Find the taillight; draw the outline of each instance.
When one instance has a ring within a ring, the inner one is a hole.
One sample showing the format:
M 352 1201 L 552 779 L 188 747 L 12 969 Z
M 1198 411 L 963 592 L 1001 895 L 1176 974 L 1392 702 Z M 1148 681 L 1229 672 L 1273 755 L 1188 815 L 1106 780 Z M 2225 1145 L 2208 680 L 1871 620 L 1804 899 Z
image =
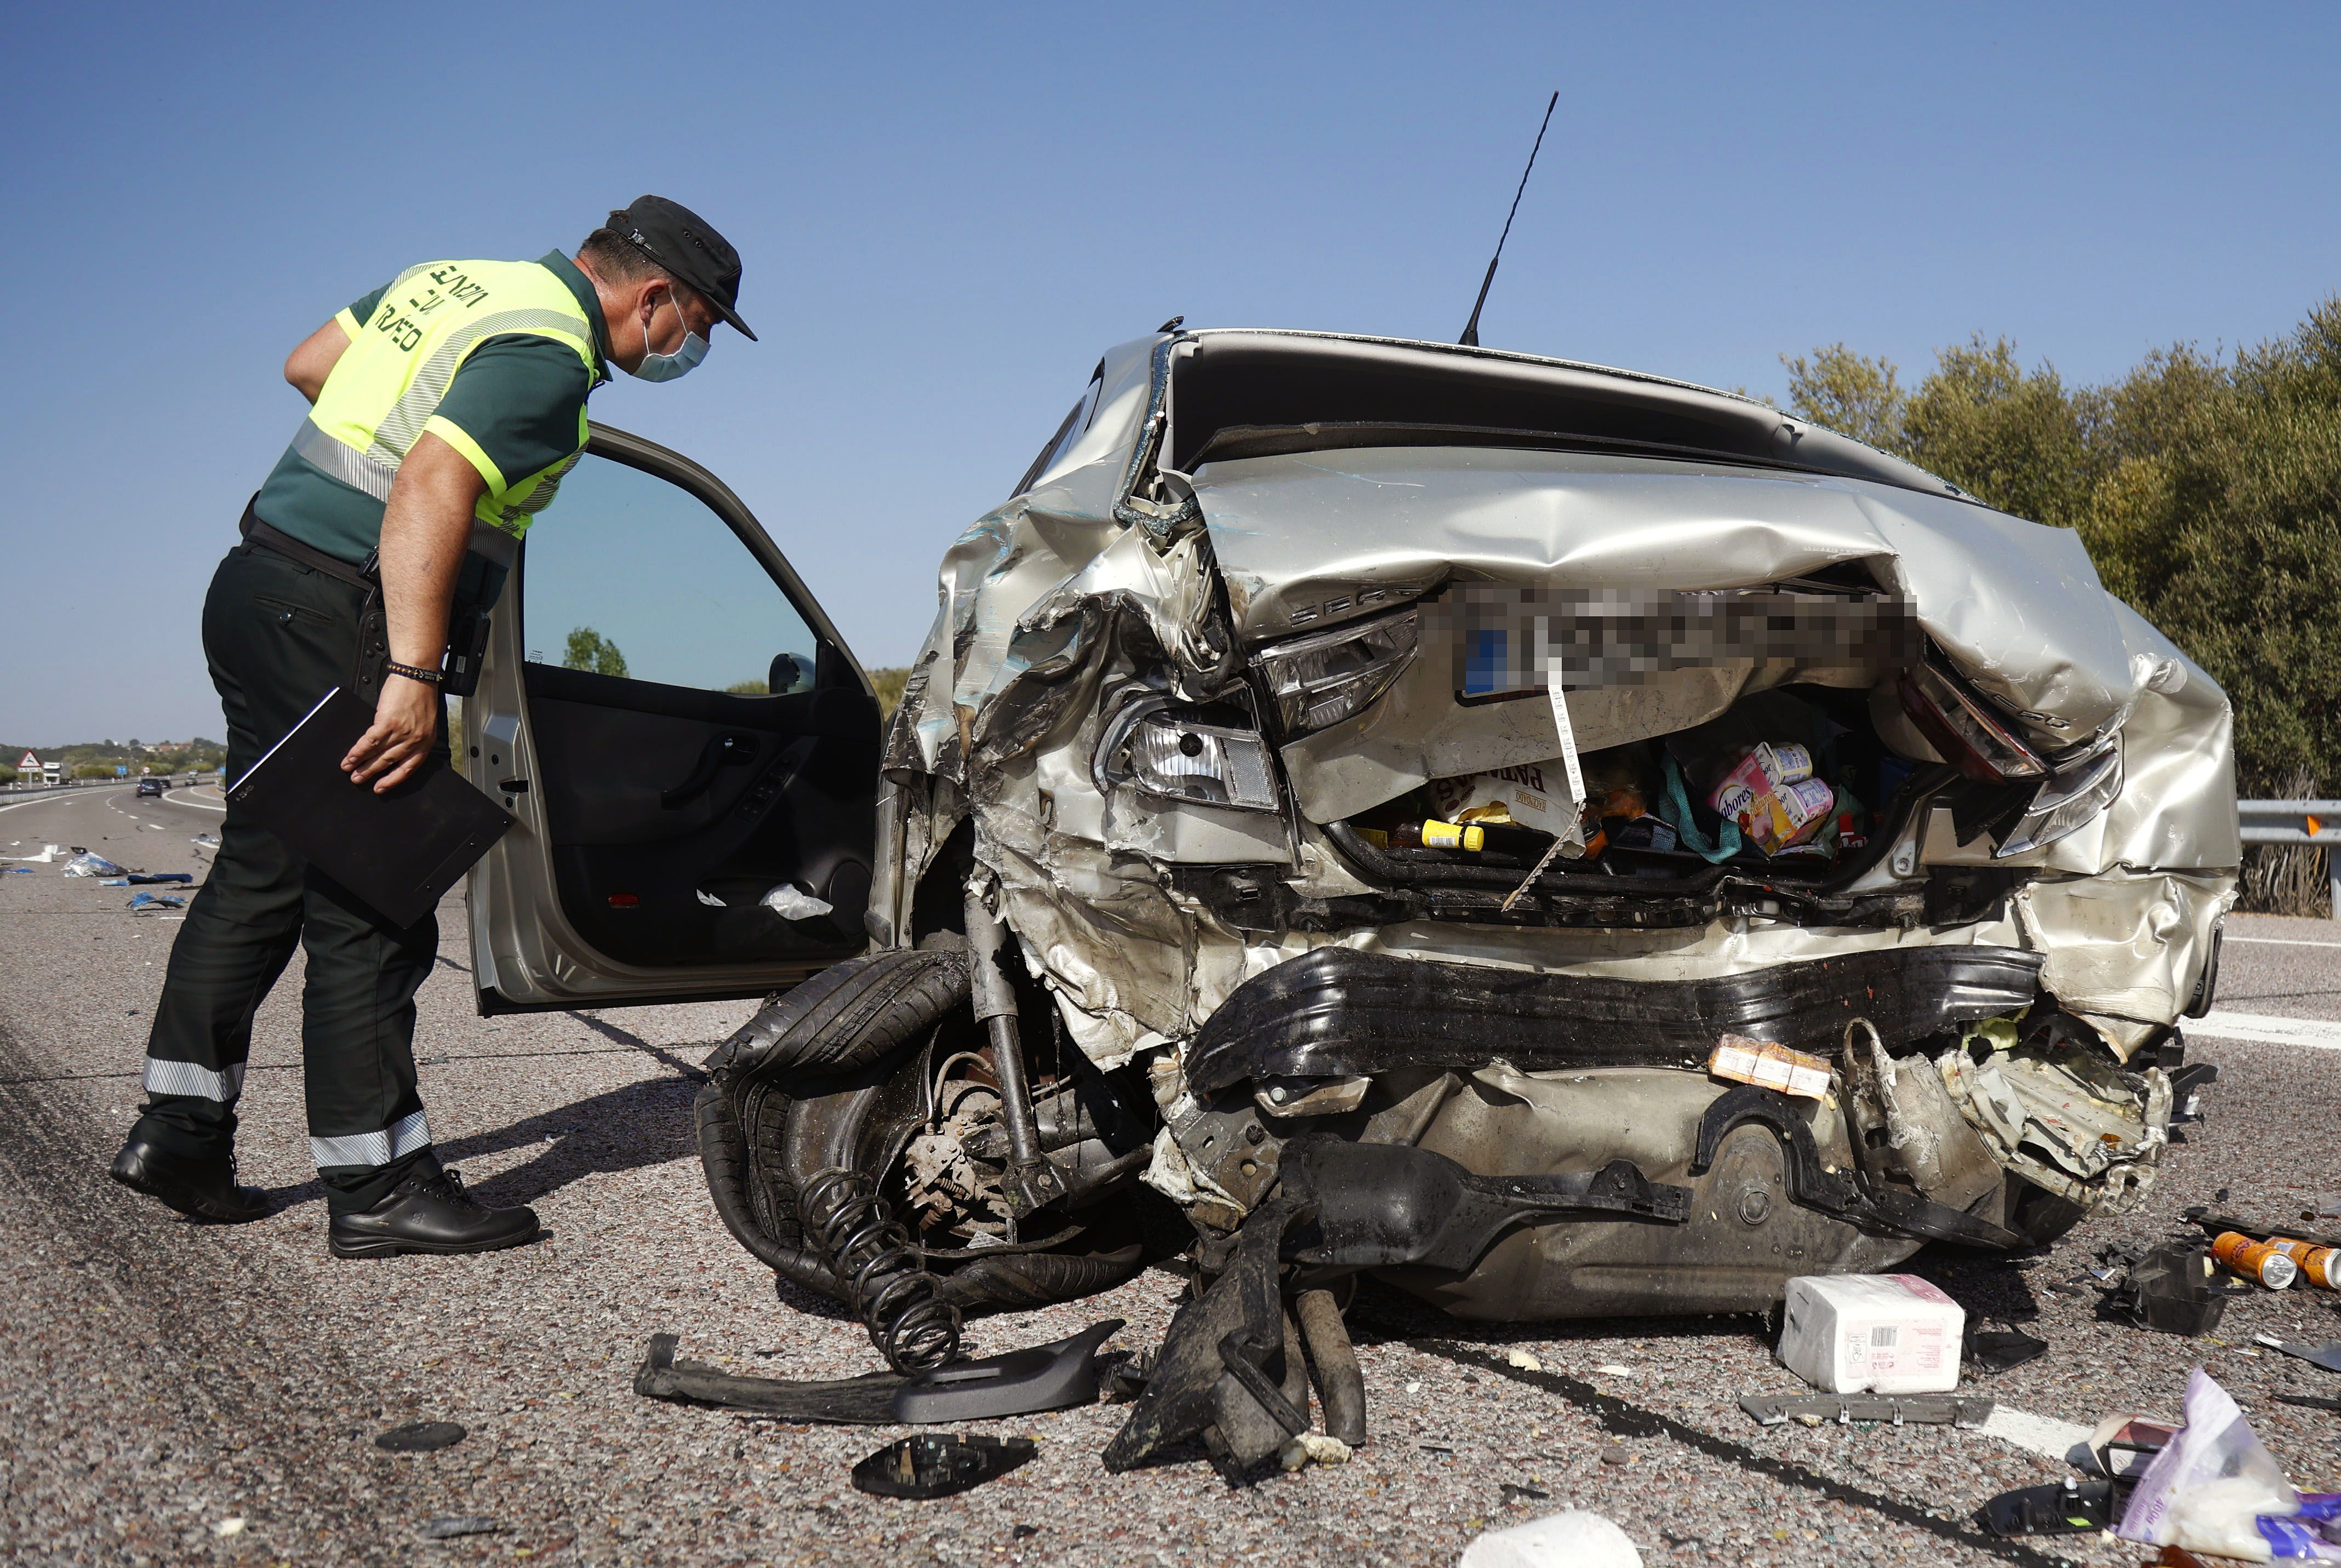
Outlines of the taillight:
M 1397 614 L 1284 642 L 1262 650 L 1255 659 L 1276 704 L 1283 737 L 1288 739 L 1327 728 L 1360 713 L 1389 689 L 1416 653 L 1418 612 L 1410 607 Z
M 1994 858 L 2001 859 L 2049 845 L 2086 827 L 2119 795 L 2125 778 L 2120 738 L 2117 735 L 2101 743 L 2097 749 L 2070 762 L 2045 780 L 2015 824 L 2001 838 Z
M 1130 785 L 1156 798 L 1250 811 L 1276 811 L 1280 805 L 1267 742 L 1256 729 L 1239 723 L 1209 721 L 1204 712 L 1179 708 L 1161 699 L 1141 699 L 1118 714 L 1107 727 L 1092 759 L 1092 778 L 1101 794 L 1110 794 L 1116 785 Z M 1224 720 L 1240 716 L 1223 711 L 1215 716 Z
M 2042 759 L 2013 732 L 1987 702 L 1928 662 L 1906 671 L 1899 685 L 1900 700 L 1908 716 L 1946 759 L 1967 778 L 1989 784 L 2046 776 L 2049 769 Z

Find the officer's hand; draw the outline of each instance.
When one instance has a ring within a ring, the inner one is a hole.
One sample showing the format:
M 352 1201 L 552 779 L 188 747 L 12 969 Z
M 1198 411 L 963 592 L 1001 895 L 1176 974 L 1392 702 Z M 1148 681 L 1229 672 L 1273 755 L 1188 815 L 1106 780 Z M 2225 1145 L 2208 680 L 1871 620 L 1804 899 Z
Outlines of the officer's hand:
M 374 779 L 376 793 L 387 791 L 409 777 L 430 753 L 436 737 L 438 701 L 435 688 L 393 674 L 385 676 L 374 722 L 340 764 L 359 785 Z

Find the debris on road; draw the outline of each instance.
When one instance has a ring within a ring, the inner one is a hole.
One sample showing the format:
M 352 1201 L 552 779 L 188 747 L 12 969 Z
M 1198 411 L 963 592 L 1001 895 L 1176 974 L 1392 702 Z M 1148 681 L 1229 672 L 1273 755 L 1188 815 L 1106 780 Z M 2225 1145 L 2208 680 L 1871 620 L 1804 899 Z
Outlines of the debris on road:
M 2278 1350 L 2284 1354 L 2310 1363 L 2329 1371 L 2341 1372 L 2341 1343 L 2329 1343 L 2322 1345 L 2311 1346 L 2286 1341 L 2267 1333 L 2258 1333 L 2254 1335 L 2254 1343 Z
M 416 1422 L 395 1426 L 378 1434 L 374 1440 L 375 1446 L 389 1452 L 410 1453 L 433 1452 L 450 1447 L 464 1439 L 468 1430 L 460 1424 L 446 1422 Z
M 2276 1290 L 2286 1289 L 2298 1277 L 2299 1265 L 2274 1241 L 2257 1241 L 2236 1232 L 2226 1232 L 2214 1238 L 2210 1255 L 2223 1266 L 2238 1276 Z
M 2048 1349 L 2047 1342 L 2009 1326 L 1997 1330 L 1981 1330 L 1970 1322 L 1962 1345 L 1965 1362 L 1971 1371 L 1988 1375 L 2007 1371 L 2037 1358 Z
M 50 864 L 64 851 L 60 846 L 54 844 L 45 844 L 41 852 L 35 855 L 0 857 L 0 859 L 22 861 L 41 864 Z
M 1539 1359 L 1530 1353 L 1521 1349 L 1514 1348 L 1509 1352 L 1507 1359 L 1509 1365 L 1518 1369 L 1533 1372 L 1543 1371 L 1543 1365 Z
M 868 1494 L 919 1501 L 951 1496 L 1012 1471 L 1036 1456 L 1039 1445 L 1032 1439 L 926 1434 L 907 1437 L 871 1454 L 853 1467 L 851 1479 L 855 1488 Z
M 2131 1265 L 2124 1283 L 2117 1288 L 2116 1298 L 2138 1327 L 2191 1337 L 2206 1335 L 2217 1327 L 2224 1314 L 2228 1292 L 2213 1285 L 2210 1262 L 2203 1248 L 2174 1245 L 2157 1249 Z
M 63 876 L 81 878 L 117 877 L 125 875 L 125 868 L 93 853 L 85 850 L 77 852 L 63 868 Z
M 1793 1373 L 1828 1393 L 1904 1394 L 1948 1392 L 1957 1386 L 1965 1311 L 1934 1285 L 1911 1275 L 1801 1275 L 1788 1280 L 1778 1358 Z
M 421 1528 L 420 1533 L 425 1540 L 444 1540 L 471 1535 L 499 1533 L 503 1528 L 495 1520 L 483 1516 L 446 1516 L 429 1520 Z
M 1294 1472 L 1311 1464 L 1332 1466 L 1348 1464 L 1352 1456 L 1351 1447 L 1338 1438 L 1307 1431 L 1293 1437 L 1280 1451 L 1280 1464 L 1284 1471 Z
M 906 1375 L 886 1370 L 839 1380 L 799 1381 L 732 1375 L 702 1362 L 675 1359 L 676 1335 L 654 1335 L 633 1385 L 644 1397 L 732 1408 L 792 1421 L 852 1424 L 937 1424 L 1079 1407 L 1097 1403 L 1100 1390 L 1099 1347 L 1124 1325 L 1121 1319 L 1107 1319 L 1061 1341 Z
M 2259 1520 L 2299 1514 L 2303 1501 L 2250 1428 L 2232 1397 L 2199 1366 L 2191 1372 L 2186 1394 L 2186 1424 L 2158 1453 L 2136 1484 L 2116 1532 L 2120 1539 L 2265 1562 L 2274 1553 Z
M 133 872 L 126 877 L 125 880 L 128 885 L 180 884 L 192 884 L 194 878 L 190 873 L 180 872 L 150 873 L 146 872 Z
M 243 1533 L 246 1526 L 246 1520 L 241 1516 L 232 1516 L 217 1521 L 213 1526 L 214 1534 L 224 1538 L 233 1537 Z
M 183 908 L 187 901 L 181 898 L 167 896 L 159 896 L 144 892 L 134 895 L 125 907 L 134 911 L 166 908 Z
M 1994 1536 L 2011 1537 L 2043 1534 L 2078 1534 L 2109 1528 L 2114 1519 L 2117 1484 L 2108 1477 L 2087 1480 L 2071 1476 L 2061 1482 L 2015 1489 L 1990 1499 L 1978 1513 L 1982 1523 Z
M 1581 1510 L 1566 1510 L 1514 1526 L 1485 1532 L 1470 1542 L 1460 1557 L 1459 1568 L 1642 1568 L 1643 1560 L 1637 1547 L 1616 1523 L 1601 1514 Z
M 1868 1423 L 1895 1424 L 1949 1424 L 1961 1429 L 1982 1428 L 1995 1411 L 1992 1401 L 1945 1396 L 1893 1396 L 1858 1394 L 1748 1395 L 1740 1399 L 1740 1408 L 1761 1425 L 1778 1425 L 1793 1419 L 1808 1424 Z

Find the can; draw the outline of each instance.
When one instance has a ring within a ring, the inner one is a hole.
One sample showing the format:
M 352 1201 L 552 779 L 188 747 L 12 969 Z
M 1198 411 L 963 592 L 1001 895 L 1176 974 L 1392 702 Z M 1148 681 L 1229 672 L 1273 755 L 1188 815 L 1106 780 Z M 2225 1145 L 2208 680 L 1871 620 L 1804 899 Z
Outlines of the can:
M 2341 1250 L 2291 1238 L 2271 1237 L 2266 1245 L 2292 1258 L 2299 1269 L 2301 1276 L 2313 1285 L 2328 1290 L 2341 1290 Z
M 2212 1242 L 2211 1254 L 2227 1270 L 2273 1289 L 2284 1289 L 2293 1283 L 2299 1272 L 2299 1265 L 2275 1242 L 2256 1242 L 2239 1233 L 2223 1233 Z

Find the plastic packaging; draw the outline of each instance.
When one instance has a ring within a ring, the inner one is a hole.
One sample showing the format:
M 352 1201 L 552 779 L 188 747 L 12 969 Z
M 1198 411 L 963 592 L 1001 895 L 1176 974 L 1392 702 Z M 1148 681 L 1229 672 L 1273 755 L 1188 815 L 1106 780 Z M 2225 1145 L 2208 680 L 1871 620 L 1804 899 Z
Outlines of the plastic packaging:
M 63 875 L 67 877 L 106 878 L 125 876 L 125 868 L 92 852 L 83 851 L 68 860 L 63 868 Z
M 1777 1090 L 1785 1094 L 1818 1100 L 1828 1093 L 1831 1072 L 1827 1060 L 1778 1044 L 1725 1033 L 1711 1054 L 1708 1070 L 1713 1076 Z
M 1798 1276 L 1788 1280 L 1778 1357 L 1790 1371 L 1827 1393 L 1948 1393 L 1957 1388 L 1965 1319 L 1964 1309 L 1932 1284 L 1910 1275 Z
M 2186 1397 L 2186 1425 L 2167 1444 L 2137 1482 L 2116 1533 L 2121 1539 L 2262 1562 L 2272 1560 L 2274 1550 L 2259 1527 L 2259 1517 L 2290 1517 L 2301 1513 L 2301 1500 L 2249 1427 L 2233 1399 L 2198 1365 L 2190 1373 Z
M 1506 821 L 1557 837 L 1568 837 L 1578 819 L 1579 808 L 1569 798 L 1564 759 L 1558 759 L 1475 774 L 1433 779 L 1430 785 L 1430 798 L 1445 818 L 1457 821 L 1485 820 Z
M 2255 1523 L 2276 1559 L 2341 1563 L 2341 1545 L 2331 1539 L 2341 1518 L 2341 1494 L 2299 1493 L 2300 1513 L 2295 1515 L 2259 1516 Z
M 2215 1238 L 2210 1248 L 2213 1258 L 2231 1272 L 2277 1291 L 2288 1287 L 2299 1275 L 2299 1265 L 2274 1241 L 2256 1241 L 2237 1232 L 2225 1232 Z
M 760 904 L 785 918 L 802 919 L 829 915 L 834 907 L 826 901 L 803 892 L 791 885 L 784 883 L 772 888 L 760 900 Z
M 1758 742 L 1724 778 L 1712 792 L 1708 802 L 1720 818 L 1736 824 L 1743 834 L 1768 855 L 1777 855 L 1812 838 L 1829 823 L 1836 806 L 1836 794 L 1829 785 L 1815 777 L 1811 753 L 1802 745 Z

